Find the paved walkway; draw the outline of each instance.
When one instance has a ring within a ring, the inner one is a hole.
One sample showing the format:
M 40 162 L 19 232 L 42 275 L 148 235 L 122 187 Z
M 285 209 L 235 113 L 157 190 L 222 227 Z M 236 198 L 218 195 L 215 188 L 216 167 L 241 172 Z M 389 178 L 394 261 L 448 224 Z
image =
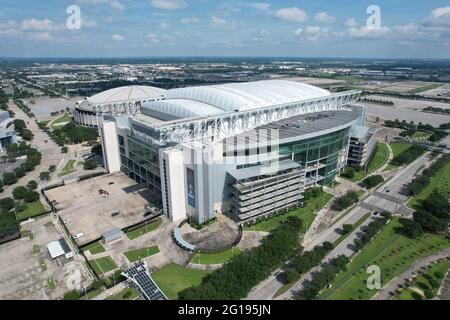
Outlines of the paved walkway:
M 427 257 L 417 262 L 410 267 L 383 287 L 372 299 L 375 300 L 387 300 L 391 298 L 391 293 L 394 293 L 399 287 L 399 285 L 403 285 L 408 280 L 420 273 L 421 269 L 438 260 L 445 258 L 450 257 L 450 248 L 448 248 Z

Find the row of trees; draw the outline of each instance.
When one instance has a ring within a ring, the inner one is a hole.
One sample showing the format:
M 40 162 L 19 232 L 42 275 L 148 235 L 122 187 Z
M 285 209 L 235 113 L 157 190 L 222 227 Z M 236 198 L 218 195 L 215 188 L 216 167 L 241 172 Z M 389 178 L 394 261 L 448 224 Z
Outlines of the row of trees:
M 262 240 L 262 244 L 255 248 L 235 256 L 220 269 L 216 270 L 204 278 L 199 286 L 188 288 L 181 291 L 178 295 L 179 299 L 184 300 L 218 300 L 241 299 L 245 297 L 253 287 L 268 277 L 273 270 L 279 267 L 291 256 L 299 249 L 299 234 L 301 229 L 302 221 L 295 217 L 290 217 L 283 222 L 266 237 Z
M 409 196 L 413 196 L 419 194 L 422 190 L 428 186 L 432 178 L 443 168 L 447 165 L 450 160 L 450 155 L 447 154 L 442 156 L 434 163 L 428 168 L 423 170 L 422 174 L 418 177 L 414 178 L 407 186 L 406 189 Z
M 312 280 L 307 284 L 304 287 L 299 293 L 294 296 L 295 299 L 300 300 L 311 300 L 316 299 L 320 292 L 325 288 L 330 286 L 340 272 L 345 271 L 350 261 L 349 258 L 344 255 L 340 255 L 330 260 L 328 263 L 322 265 L 321 271 L 314 274 Z
M 290 283 L 298 280 L 301 275 L 309 271 L 313 268 L 319 265 L 325 257 L 333 248 L 333 244 L 329 242 L 325 242 L 320 246 L 315 246 L 312 251 L 301 252 L 301 248 L 297 255 L 293 258 L 291 262 L 283 273 L 283 277 L 286 283 Z
M 353 190 L 349 190 L 346 194 L 340 197 L 336 198 L 333 204 L 333 208 L 338 211 L 340 211 L 345 209 L 358 202 L 359 198 L 357 193 Z
M 353 244 L 356 250 L 358 251 L 368 244 L 383 227 L 390 221 L 392 217 L 391 213 L 387 212 L 382 212 L 380 217 L 375 219 L 371 222 L 365 227 L 363 229 L 362 235 L 354 240 Z
M 394 102 L 391 100 L 376 99 L 366 98 L 362 98 L 361 101 L 371 103 L 383 105 L 390 106 L 394 106 Z
M 24 104 L 22 100 L 15 98 L 14 97 L 14 102 L 28 117 L 33 118 L 36 116 L 34 114 L 28 106 Z
M 373 175 L 364 179 L 361 183 L 365 188 L 370 189 L 374 188 L 375 187 L 381 183 L 384 182 L 384 178 L 380 175 Z
M 436 128 L 429 124 L 422 124 L 420 121 L 417 125 L 412 121 L 408 123 L 404 120 L 400 121 L 397 119 L 393 121 L 389 120 L 385 121 L 385 125 L 389 127 L 393 127 L 405 130 L 399 135 L 405 137 L 414 135 L 417 132 L 432 133 L 428 138 L 429 141 L 434 142 L 440 141 L 442 139 L 447 136 L 448 132 L 444 131 L 449 129 L 449 125 L 444 124 Z
M 396 156 L 395 156 L 391 162 L 394 165 L 399 166 L 406 165 L 412 162 L 418 158 L 420 156 L 425 153 L 426 149 L 426 148 L 421 146 L 415 145 L 413 145 L 413 146 Z
M 14 119 L 14 124 L 15 130 L 19 136 L 20 136 L 25 140 L 27 141 L 31 141 L 32 140 L 34 136 L 32 132 L 29 129 L 28 130 L 24 121 L 20 119 L 16 119 L 15 121 Z
M 437 113 L 446 114 L 450 114 L 450 109 L 447 109 L 436 107 L 429 106 L 425 108 L 424 107 L 423 111 L 428 112 Z
M 425 232 L 436 233 L 445 232 L 448 227 L 450 216 L 450 205 L 447 196 L 442 194 L 435 190 L 429 197 L 422 201 L 419 209 L 413 213 L 413 221 L 407 221 L 404 230 L 405 234 L 413 238 L 416 238 L 420 236 Z

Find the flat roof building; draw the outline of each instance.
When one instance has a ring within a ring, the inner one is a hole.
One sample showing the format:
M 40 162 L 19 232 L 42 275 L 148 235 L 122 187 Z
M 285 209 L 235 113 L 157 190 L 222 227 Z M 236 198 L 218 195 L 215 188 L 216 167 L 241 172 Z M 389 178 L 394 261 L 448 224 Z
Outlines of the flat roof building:
M 47 246 L 47 248 L 52 259 L 56 259 L 62 256 L 63 256 L 67 259 L 69 259 L 73 257 L 73 252 L 70 248 L 65 239 L 62 238 L 58 240 L 50 242 Z

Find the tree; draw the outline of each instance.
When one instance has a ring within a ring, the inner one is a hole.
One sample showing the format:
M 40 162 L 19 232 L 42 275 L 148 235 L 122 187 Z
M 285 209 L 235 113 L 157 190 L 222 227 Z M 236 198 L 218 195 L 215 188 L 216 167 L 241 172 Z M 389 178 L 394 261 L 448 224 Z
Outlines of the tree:
M 14 173 L 8 172 L 7 172 L 3 174 L 3 181 L 5 185 L 11 185 L 16 183 L 17 181 L 17 179 Z
M 345 168 L 342 174 L 342 176 L 343 176 L 350 179 L 354 177 L 356 173 L 356 172 L 355 168 L 351 167 L 346 167 L 348 168 Z
M 26 174 L 26 172 L 24 168 L 22 167 L 17 167 L 19 168 L 15 168 L 14 171 L 15 176 L 18 178 L 24 177 Z
M 84 167 L 83 165 L 84 170 L 94 170 L 97 166 L 97 162 L 93 159 L 89 159 L 84 162 Z
M 27 192 L 24 198 L 24 201 L 28 203 L 38 201 L 39 199 L 39 193 L 35 191 L 30 191 L 28 192 Z
M 14 200 L 12 198 L 8 197 L 6 198 L 4 198 L 0 199 L 0 209 L 3 211 L 7 211 L 11 210 L 14 206 Z
M 56 166 L 54 165 L 50 165 L 48 169 L 49 172 L 52 173 L 56 170 Z
M 68 152 L 68 148 L 65 146 L 64 145 L 61 149 L 61 153 L 67 153 Z
M 0 178 L 0 192 L 3 192 L 4 186 L 3 182 Z
M 26 195 L 28 192 L 27 188 L 23 187 L 24 186 L 20 186 L 15 188 L 14 189 L 12 193 L 15 200 L 20 200 L 24 199 Z
M 43 171 L 45 172 L 41 172 L 39 177 L 41 181 L 48 181 L 50 179 L 50 175 L 48 171 Z
M 348 234 L 353 231 L 353 225 L 351 224 L 344 224 L 342 227 L 343 232 L 344 236 L 346 234 Z
M 34 180 L 32 180 L 28 182 L 27 187 L 28 189 L 32 190 L 36 190 L 38 186 L 37 182 Z
M 384 178 L 380 175 L 373 175 L 369 177 L 368 177 L 362 181 L 362 184 L 368 189 L 370 189 L 378 185 L 384 181 Z

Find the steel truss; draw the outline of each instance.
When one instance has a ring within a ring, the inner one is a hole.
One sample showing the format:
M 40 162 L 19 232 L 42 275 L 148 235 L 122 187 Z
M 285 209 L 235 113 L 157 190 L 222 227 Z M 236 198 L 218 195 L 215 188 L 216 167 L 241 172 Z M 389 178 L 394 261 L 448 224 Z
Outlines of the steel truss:
M 141 105 L 141 101 L 124 101 L 122 102 L 118 102 L 103 104 L 96 105 L 92 107 L 92 111 L 97 115 L 111 115 L 115 117 L 120 116 L 128 115 L 133 116 L 140 111 Z
M 183 119 L 159 124 L 154 124 L 149 126 L 153 130 L 159 134 L 159 143 L 163 144 L 171 142 L 178 143 L 182 143 L 197 140 L 209 141 L 214 140 L 218 140 L 244 132 L 266 124 L 303 114 L 327 111 L 338 110 L 358 100 L 362 92 L 360 91 L 346 91 L 348 92 L 336 93 L 325 97 L 278 105 L 245 111 L 233 112 L 229 112 L 213 117 Z

